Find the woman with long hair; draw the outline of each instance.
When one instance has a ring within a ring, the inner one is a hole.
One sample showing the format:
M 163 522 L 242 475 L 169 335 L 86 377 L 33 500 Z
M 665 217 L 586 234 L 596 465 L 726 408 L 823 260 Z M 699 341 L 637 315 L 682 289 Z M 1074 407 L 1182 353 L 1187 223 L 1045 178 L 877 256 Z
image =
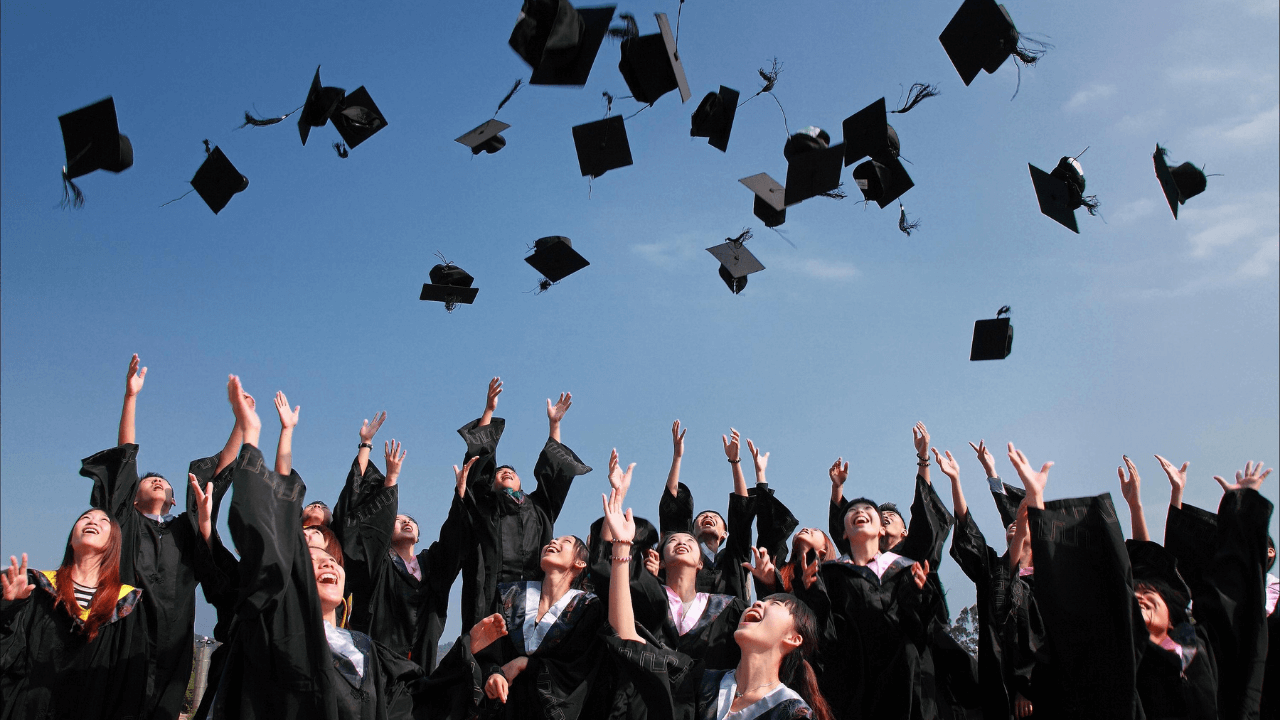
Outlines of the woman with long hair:
M 752 547 L 753 563 L 750 568 L 756 584 L 757 597 L 776 592 L 791 593 L 801 575 L 806 562 L 811 565 L 818 562 L 834 561 L 840 556 L 835 544 L 826 533 L 817 528 L 801 528 L 793 538 L 788 561 L 777 567 L 766 549 Z
M 28 571 L 25 553 L 20 565 L 15 557 L 1 576 L 3 600 L 0 604 L 0 718 L 65 717 L 109 719 L 139 715 L 146 700 L 146 670 L 149 658 L 146 631 L 139 614 L 134 613 L 142 591 L 120 581 L 121 527 L 101 510 L 92 509 L 79 516 L 69 535 L 61 566 L 55 571 Z
M 675 698 L 672 688 L 687 681 L 684 674 L 698 671 L 698 667 L 687 655 L 645 642 L 635 625 L 627 576 L 635 524 L 630 510 L 622 511 L 622 494 L 616 488 L 604 500 L 605 517 L 614 545 L 608 618 L 618 637 L 607 639 L 645 699 L 651 717 L 667 718 L 679 715 L 709 720 L 791 720 L 798 717 L 831 720 L 832 716 L 818 688 L 816 677 L 807 659 L 817 650 L 818 624 L 811 610 L 792 595 L 778 594 L 757 602 L 744 612 L 733 635 L 742 655 L 734 670 L 701 670 L 696 697 L 692 701 Z M 628 485 L 634 463 L 622 475 Z M 693 707 L 676 708 L 676 702 Z

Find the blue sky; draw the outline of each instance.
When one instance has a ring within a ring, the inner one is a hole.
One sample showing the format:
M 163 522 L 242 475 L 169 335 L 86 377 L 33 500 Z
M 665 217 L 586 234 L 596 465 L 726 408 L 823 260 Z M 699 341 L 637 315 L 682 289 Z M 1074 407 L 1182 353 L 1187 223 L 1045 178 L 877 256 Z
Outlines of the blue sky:
M 1192 462 L 1188 503 L 1216 506 L 1216 483 L 1250 460 L 1278 461 L 1278 11 L 1274 1 L 1006 3 L 1019 28 L 1054 45 L 1038 66 L 1017 71 L 1012 62 L 964 87 L 936 39 L 959 2 L 688 2 L 681 19 L 680 51 L 695 98 L 682 106 L 672 93 L 626 124 L 635 163 L 589 182 L 579 175 L 569 127 L 605 116 L 601 92 L 625 95 L 616 45 L 605 43 L 585 89 L 526 87 L 502 110 L 507 148 L 475 159 L 452 140 L 488 118 L 513 81 L 530 71 L 506 43 L 520 4 L 379 4 L 357 12 L 339 3 L 0 4 L 0 469 L 0 555 L 29 552 L 34 566 L 52 567 L 88 493 L 77 460 L 113 443 L 128 356 L 136 351 L 151 370 L 138 407 L 142 465 L 180 479 L 189 460 L 217 451 L 232 423 L 223 385 L 233 371 L 259 399 L 269 448 L 277 433 L 270 397 L 280 388 L 302 409 L 294 460 L 312 495 L 333 502 L 356 447 L 361 419 L 388 410 L 381 438 L 407 443 L 401 503 L 432 534 L 443 519 L 452 466 L 464 452 L 454 430 L 481 412 L 488 377 L 504 378 L 502 458 L 528 474 L 545 437 L 544 398 L 574 392 L 563 439 L 598 471 L 578 479 L 558 529 L 581 534 L 596 516 L 610 448 L 638 464 L 632 498 L 638 513 L 652 517 L 669 461 L 671 420 L 689 427 L 684 477 L 701 505 L 723 509 L 731 483 L 718 438 L 733 425 L 771 452 L 770 481 L 806 525 L 824 523 L 828 467 L 838 454 L 852 461 L 851 492 L 909 504 L 914 465 L 910 426 L 925 420 L 937 446 L 955 451 L 976 519 L 993 539 L 1000 528 L 966 441 L 1017 442 L 1035 462 L 1052 459 L 1051 497 L 1116 492 L 1115 467 L 1124 453 L 1138 460 L 1152 533 L 1161 534 L 1168 486 L 1151 454 Z M 916 186 L 902 200 L 922 228 L 908 239 L 896 230 L 897 210 L 818 198 L 788 210 L 787 244 L 751 216 L 751 195 L 736 179 L 764 171 L 784 179 L 782 115 L 767 97 L 740 108 L 726 155 L 687 135 L 696 100 L 722 83 L 750 95 L 773 56 L 784 64 L 776 90 L 792 129 L 817 124 L 838 139 L 842 119 L 884 95 L 892 106 L 911 82 L 938 83 L 943 94 L 893 119 Z M 63 150 L 56 116 L 112 94 L 136 155 L 131 170 L 81 178 L 88 204 L 77 212 L 57 210 Z M 328 146 L 339 138 L 330 125 L 300 147 L 292 119 L 270 128 L 235 130 L 245 110 L 281 115 L 300 104 L 317 64 L 327 85 L 368 88 L 390 125 L 341 161 Z M 1039 214 L 1025 165 L 1047 168 L 1089 146 L 1081 161 L 1103 216 L 1081 215 L 1078 237 Z M 194 194 L 172 206 L 203 159 L 202 138 L 218 144 L 252 183 L 215 217 Z M 1149 159 L 1156 143 L 1220 176 L 1171 218 Z M 593 264 L 540 296 L 523 255 L 537 237 L 565 234 Z M 478 302 L 452 313 L 416 299 L 438 250 L 477 277 Z M 766 267 L 738 297 L 728 293 L 706 248 L 750 226 L 752 250 Z M 972 322 L 1012 305 L 1015 350 L 1005 362 L 968 363 Z M 953 613 L 972 601 L 973 589 L 949 560 L 942 569 Z M 653 12 L 676 13 L 676 1 L 621 5 L 654 33 Z M 613 109 L 629 115 L 640 106 L 620 98 Z

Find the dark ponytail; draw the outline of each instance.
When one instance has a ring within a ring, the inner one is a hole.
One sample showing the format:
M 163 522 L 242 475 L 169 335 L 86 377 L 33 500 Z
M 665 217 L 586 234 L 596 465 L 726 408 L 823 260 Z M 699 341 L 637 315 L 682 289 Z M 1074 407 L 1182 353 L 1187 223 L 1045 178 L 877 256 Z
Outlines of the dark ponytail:
M 792 615 L 796 630 L 802 637 L 801 645 L 783 657 L 778 676 L 786 686 L 799 694 L 812 711 L 814 720 L 836 720 L 820 690 L 816 674 L 808 661 L 817 651 L 818 628 L 816 614 L 802 601 L 792 594 L 778 593 L 764 599 L 774 600 L 788 607 Z

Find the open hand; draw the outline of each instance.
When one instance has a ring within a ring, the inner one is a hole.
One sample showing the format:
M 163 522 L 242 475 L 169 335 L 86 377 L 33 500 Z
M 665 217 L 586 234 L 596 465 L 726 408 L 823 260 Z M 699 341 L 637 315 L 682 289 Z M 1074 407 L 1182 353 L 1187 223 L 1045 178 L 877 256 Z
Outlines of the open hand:
M 277 391 L 274 401 L 280 418 L 282 430 L 292 430 L 298 423 L 300 411 L 300 405 L 291 410 L 286 395 L 281 391 Z
M 1259 490 L 1262 483 L 1272 470 L 1268 469 L 1263 471 L 1264 463 L 1260 462 L 1255 463 L 1249 462 L 1243 471 L 1237 471 L 1235 475 L 1236 482 L 1231 484 L 1218 475 L 1213 478 L 1220 484 L 1224 492 L 1232 490 L 1247 489 Z
M 208 542 L 211 536 L 212 528 L 213 482 L 208 483 L 203 490 L 195 475 L 189 473 L 189 482 L 195 496 L 198 509 L 198 528 L 204 540 Z
M 386 475 L 387 480 L 390 481 L 397 479 L 400 473 L 404 459 L 407 455 L 407 451 L 402 449 L 402 445 L 397 440 L 393 439 L 389 442 L 384 442 L 384 456 L 387 470 Z
M 766 470 L 770 453 L 767 452 L 761 453 L 749 438 L 746 443 L 754 461 L 756 474 L 759 482 L 763 481 L 762 479 Z
M 769 552 L 762 548 L 751 547 L 753 562 L 742 562 L 742 567 L 746 569 L 759 581 L 763 584 L 771 587 L 776 584 L 776 568 L 771 559 Z
M 945 455 L 940 454 L 935 447 L 932 450 L 940 471 L 950 479 L 953 483 L 959 481 L 959 471 L 958 464 L 950 452 L 946 450 Z
M 807 589 L 811 587 L 813 583 L 817 578 L 819 565 L 819 561 L 816 557 L 811 563 L 809 557 L 810 552 L 803 552 L 797 560 L 801 571 L 800 575 L 803 586 Z
M 678 458 L 682 457 L 684 450 L 684 439 L 687 428 L 682 430 L 680 420 L 677 419 L 673 424 L 672 428 L 673 446 L 673 455 Z
M 372 421 L 365 419 L 359 432 L 361 442 L 366 443 L 370 443 L 385 420 L 387 415 L 385 411 L 374 414 Z
M 977 455 L 978 459 L 984 470 L 989 478 L 997 477 L 994 457 L 986 446 L 984 440 L 981 440 L 976 446 L 971 442 L 969 443 Z
M 498 398 L 502 391 L 502 380 L 498 377 L 493 377 L 489 383 L 487 393 L 485 412 L 490 414 L 496 410 L 498 402 Z
M 829 476 L 833 485 L 841 488 L 846 481 L 849 474 L 849 464 L 840 457 L 834 463 L 829 470 Z
M 3 589 L 3 599 L 7 601 L 20 600 L 29 597 L 35 586 L 30 584 L 28 578 L 28 557 L 24 552 L 20 566 L 15 557 L 11 556 L 10 561 L 10 566 L 0 573 L 0 585 Z
M 732 462 L 736 462 L 740 460 L 740 433 L 735 429 L 731 428 L 731 436 L 726 436 L 722 435 L 722 441 L 727 459 Z
M 1132 506 L 1136 504 L 1140 504 L 1140 478 L 1135 466 L 1131 460 L 1126 456 L 1122 456 L 1124 466 L 1117 468 L 1121 489 L 1122 495 L 1128 504 Z M 1128 477 L 1126 480 L 1125 471 L 1126 466 L 1128 470 Z
M 452 466 L 455 473 L 456 491 L 459 498 L 465 497 L 467 478 L 472 467 L 478 459 L 477 455 L 467 461 L 461 470 L 456 465 Z
M 621 494 L 616 490 L 612 490 L 608 496 L 602 496 L 604 510 L 605 526 L 615 542 L 630 542 L 634 540 L 635 534 L 635 524 L 632 512 L 630 508 L 623 512 Z M 634 463 L 625 471 L 628 476 L 634 467 Z
M 926 460 L 930 441 L 930 437 L 926 427 L 923 422 L 918 422 L 912 427 L 913 440 L 917 456 Z
M 620 501 L 625 498 L 626 493 L 628 492 L 631 479 L 630 469 L 624 473 L 619 464 L 618 454 L 615 447 L 611 453 L 608 469 L 608 479 L 611 489 L 620 493 Z
M 472 628 L 469 634 L 471 652 L 475 654 L 508 633 L 504 618 L 501 613 L 494 613 L 478 621 Z
M 564 392 L 559 395 L 557 402 L 553 405 L 551 400 L 547 398 L 547 414 L 549 422 L 553 424 L 559 424 L 572 403 L 572 393 Z
M 143 387 L 147 370 L 146 366 L 139 368 L 140 362 L 137 354 L 133 354 L 130 362 L 129 369 L 126 381 L 126 397 L 136 396 Z
M 1047 483 L 1047 474 L 1054 462 L 1045 462 L 1038 473 L 1034 470 L 1024 454 L 1015 448 L 1011 441 L 1008 445 L 1008 457 L 1015 468 L 1026 489 L 1029 498 L 1034 496 L 1042 503 L 1044 490 Z
M 243 431 L 248 432 L 261 431 L 261 422 L 255 410 L 256 405 L 248 394 L 244 392 L 240 377 L 233 375 L 229 375 L 228 386 L 228 398 L 239 425 Z M 256 441 L 248 444 L 256 445 Z

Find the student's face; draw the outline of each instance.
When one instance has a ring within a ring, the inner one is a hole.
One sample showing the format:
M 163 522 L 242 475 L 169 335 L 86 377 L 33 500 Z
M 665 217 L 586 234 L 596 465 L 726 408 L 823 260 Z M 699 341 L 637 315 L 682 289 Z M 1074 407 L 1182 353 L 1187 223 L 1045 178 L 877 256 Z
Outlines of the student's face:
M 313 546 L 310 550 L 318 593 L 322 608 L 326 613 L 336 608 L 342 603 L 345 590 L 345 571 L 330 554 L 322 549 Z
M 845 517 L 845 536 L 851 540 L 873 537 L 877 538 L 886 532 L 878 511 L 875 507 L 865 503 L 857 503 L 847 510 Z
M 1151 635 L 1164 635 L 1168 633 L 1170 626 L 1170 622 L 1168 609 L 1161 595 L 1153 590 L 1146 588 L 1138 588 L 1135 593 L 1144 621 Z
M 494 480 L 494 489 L 499 491 L 505 489 L 516 491 L 521 490 L 521 483 L 518 475 L 513 469 L 504 467 L 497 470 Z
M 891 511 L 885 511 L 882 516 L 882 523 L 886 531 L 886 537 L 890 546 L 894 545 L 907 535 L 907 530 L 906 525 L 902 517 L 897 512 Z
M 756 601 L 743 613 L 738 626 L 734 633 L 734 639 L 744 651 L 751 650 L 765 651 L 777 647 L 785 652 L 802 644 L 802 637 L 796 629 L 794 619 L 788 606 L 776 600 Z
M 826 539 L 820 530 L 816 528 L 802 528 L 797 532 L 792 545 L 792 556 L 798 556 L 810 550 L 816 551 L 820 559 L 825 558 L 826 546 Z
M 711 540 L 717 540 L 727 535 L 727 530 L 722 520 L 719 515 L 713 512 L 703 512 L 696 517 L 694 523 L 695 531 L 699 539 L 705 542 Z
M 304 533 L 307 543 L 310 548 L 324 550 L 326 549 L 326 543 L 324 537 L 319 530 L 312 526 L 304 527 Z
M 686 566 L 696 568 L 702 567 L 702 555 L 697 542 L 693 535 L 686 533 L 673 533 L 668 539 L 662 550 L 662 567 Z
M 135 498 L 135 505 L 150 506 L 154 503 L 164 503 L 170 496 L 171 488 L 167 480 L 157 476 L 151 476 L 141 480 Z
M 78 557 L 81 553 L 96 554 L 104 552 L 110 540 L 112 522 L 104 511 L 94 509 L 87 512 L 80 517 L 74 525 L 71 540 L 73 551 Z
M 301 521 L 304 526 L 311 525 L 323 525 L 327 524 L 325 520 L 325 507 L 317 504 L 312 504 L 304 508 L 302 515 Z
M 580 572 L 586 567 L 586 561 L 578 558 L 575 549 L 575 541 L 573 536 L 563 536 L 554 539 L 543 548 L 540 565 L 544 572 L 550 572 L 554 570 Z
M 394 543 L 407 542 L 414 545 L 418 540 L 419 532 L 417 524 L 408 516 L 401 514 L 396 517 L 393 533 L 392 542 Z

